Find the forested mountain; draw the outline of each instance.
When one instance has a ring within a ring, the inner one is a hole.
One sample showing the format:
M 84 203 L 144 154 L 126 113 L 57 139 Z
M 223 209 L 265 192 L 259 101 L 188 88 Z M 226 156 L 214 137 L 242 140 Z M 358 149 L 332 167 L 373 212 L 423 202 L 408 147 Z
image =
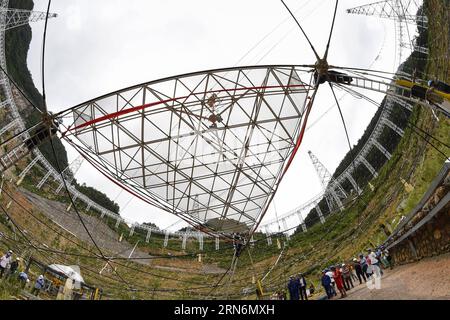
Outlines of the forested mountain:
M 32 31 L 30 25 L 26 25 L 6 31 L 6 56 L 8 73 L 25 93 L 32 102 L 36 106 L 41 110 L 45 110 L 42 95 L 35 86 L 30 72 L 27 65 L 27 57 L 30 44 L 32 37 Z M 116 213 L 119 213 L 119 206 L 105 194 L 92 187 L 84 185 L 80 185 L 74 181 L 75 187 L 100 205 Z M 58 137 L 54 137 L 53 143 L 60 168 L 63 169 L 68 166 L 67 154 L 64 146 Z M 41 115 L 37 110 L 31 109 L 19 110 L 27 127 L 37 123 L 41 120 Z M 52 164 L 54 168 L 58 168 L 50 142 L 48 142 L 38 147 L 47 160 Z M 32 10 L 34 6 L 33 0 L 9 0 L 9 7 L 23 9 Z

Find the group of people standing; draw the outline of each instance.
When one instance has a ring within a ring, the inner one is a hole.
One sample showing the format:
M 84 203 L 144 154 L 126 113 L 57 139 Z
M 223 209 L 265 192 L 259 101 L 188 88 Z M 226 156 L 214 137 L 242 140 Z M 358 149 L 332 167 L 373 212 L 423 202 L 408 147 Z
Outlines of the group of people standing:
M 20 283 L 23 289 L 30 281 L 26 272 L 24 271 L 19 271 L 19 269 L 21 260 L 18 256 L 15 260 L 13 257 L 13 250 L 8 250 L 4 255 L 0 257 L 0 279 L 3 279 L 4 276 L 6 280 L 7 279 L 14 279 L 14 278 L 18 279 Z M 44 276 L 40 275 L 37 279 L 31 293 L 38 297 L 41 290 L 44 289 L 45 281 Z
M 347 295 L 347 291 L 351 290 L 354 286 L 353 282 L 358 280 L 360 284 L 370 280 L 374 277 L 379 278 L 383 275 L 382 267 L 387 268 L 392 268 L 392 260 L 388 251 L 383 246 L 379 246 L 374 252 L 371 248 L 367 250 L 367 255 L 360 254 L 357 258 L 353 258 L 352 262 L 339 264 L 330 267 L 322 271 L 321 283 L 325 290 L 328 300 L 337 295 L 336 288 L 340 293 L 340 298 L 345 298 Z
M 0 280 L 4 275 L 6 279 L 17 272 L 19 265 L 20 259 L 18 256 L 14 261 L 13 258 L 13 252 L 12 250 L 8 250 L 8 252 L 0 258 Z
M 289 279 L 287 286 L 289 292 L 290 298 L 290 300 L 308 300 L 308 294 L 312 294 L 314 291 L 314 287 L 312 283 L 311 284 L 308 290 L 307 287 L 307 283 L 306 279 L 302 273 L 300 273 L 296 276 L 292 275 Z

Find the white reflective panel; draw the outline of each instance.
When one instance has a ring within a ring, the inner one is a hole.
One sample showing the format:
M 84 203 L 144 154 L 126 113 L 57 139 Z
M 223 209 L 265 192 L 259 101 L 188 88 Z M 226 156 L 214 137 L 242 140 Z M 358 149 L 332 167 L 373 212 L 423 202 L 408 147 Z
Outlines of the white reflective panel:
M 228 228 L 233 224 L 249 229 L 255 224 L 279 181 L 281 170 L 294 146 L 304 111 L 309 85 L 301 81 L 298 72 L 304 72 L 299 68 L 288 66 L 254 67 L 218 70 L 181 76 L 153 82 L 116 92 L 76 107 L 70 111 L 75 120 L 66 135 L 72 139 L 74 135 L 94 160 L 99 162 L 114 178 L 138 191 L 171 213 L 187 216 L 199 223 L 207 223 L 213 229 L 223 229 L 228 220 Z

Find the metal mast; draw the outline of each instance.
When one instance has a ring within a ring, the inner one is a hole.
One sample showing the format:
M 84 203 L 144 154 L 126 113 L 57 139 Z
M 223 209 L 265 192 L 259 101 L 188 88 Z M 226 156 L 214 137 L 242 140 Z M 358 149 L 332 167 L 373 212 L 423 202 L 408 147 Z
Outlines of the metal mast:
M 32 22 L 35 22 L 46 19 L 46 12 L 42 12 L 10 8 L 7 9 L 5 8 L 0 9 L 0 14 L 4 14 L 6 17 L 6 23 L 1 25 L 1 28 L 5 30 L 9 30 L 13 28 L 25 25 Z M 52 18 L 57 17 L 57 14 L 49 13 L 47 18 Z
M 84 160 L 84 158 L 80 155 L 70 164 L 64 169 L 62 173 L 67 184 L 69 184 L 73 181 L 75 176 L 82 164 Z M 60 192 L 64 185 L 63 181 L 61 181 L 61 182 L 57 189 L 56 188 L 56 193 Z
M 330 211 L 337 209 L 343 210 L 343 206 L 342 201 L 348 196 L 340 184 L 333 179 L 330 173 L 326 168 L 311 151 L 308 151 L 309 156 L 315 169 L 324 190 L 325 197 Z
M 356 14 L 369 16 L 373 16 L 385 19 L 393 20 L 396 22 L 397 32 L 396 30 L 400 48 L 399 51 L 399 63 L 402 63 L 402 48 L 406 48 L 426 54 L 428 54 L 428 48 L 422 47 L 417 45 L 415 37 L 412 38 L 408 30 L 408 24 L 416 24 L 420 27 L 426 29 L 428 26 L 428 18 L 423 15 L 417 15 L 417 12 L 420 7 L 416 1 L 386 0 L 372 3 L 348 9 L 347 8 L 347 13 L 352 14 Z M 407 33 L 408 39 L 405 39 L 405 32 Z

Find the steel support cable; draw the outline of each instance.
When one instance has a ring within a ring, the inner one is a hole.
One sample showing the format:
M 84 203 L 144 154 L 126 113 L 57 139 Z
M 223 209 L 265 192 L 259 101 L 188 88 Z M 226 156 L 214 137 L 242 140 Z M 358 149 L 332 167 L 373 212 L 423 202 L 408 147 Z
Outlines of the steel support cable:
M 296 27 L 293 27 L 281 37 L 280 38 L 262 57 L 255 63 L 258 64 L 274 50 Z M 312 11 L 307 14 L 305 19 L 306 21 L 308 17 L 312 15 L 312 13 L 316 11 L 324 2 L 322 2 L 317 6 L 312 10 Z M 289 18 L 291 17 L 289 16 L 285 21 Z M 294 11 L 298 11 L 298 9 Z
M 296 154 L 299 149 L 303 139 L 309 115 L 311 111 L 314 100 L 319 88 L 318 84 L 314 89 L 312 96 L 306 104 L 306 109 L 303 115 L 304 119 L 297 139 L 296 144 L 283 170 L 279 179 L 280 183 L 290 166 Z M 258 227 L 265 215 L 268 209 L 267 205 L 266 208 L 262 213 L 258 219 L 258 221 L 249 233 L 248 238 L 249 240 Z M 268 204 L 272 201 L 280 184 L 278 183 L 274 191 L 268 200 Z
M 43 247 L 39 247 L 33 244 L 32 242 L 25 234 L 14 220 L 7 212 L 1 204 L 0 207 L 5 214 L 8 218 L 14 225 L 35 250 L 53 253 L 54 254 L 68 256 L 88 258 L 99 260 L 99 257 L 83 255 L 79 254 L 74 254 L 57 250 L 53 250 L 48 248 Z M 170 280 L 179 281 L 184 283 L 202 285 L 205 283 L 196 282 L 181 280 L 175 278 L 167 277 L 147 272 L 142 271 L 135 268 L 131 268 L 128 266 L 119 263 L 115 263 L 118 265 L 132 270 L 143 272 L 147 274 L 158 278 L 162 278 L 166 280 Z M 211 286 L 199 287 L 202 288 L 208 288 Z M 116 280 L 118 281 L 123 283 L 123 281 Z M 105 259 L 100 259 L 103 260 Z
M 8 79 L 19 92 L 30 104 L 32 107 L 40 113 L 42 114 L 44 112 L 38 108 L 24 92 L 20 87 L 12 78 L 2 66 L 0 64 L 0 69 L 5 75 Z
M 304 254 L 305 257 L 309 254 L 314 252 L 317 248 L 318 250 L 318 244 L 320 244 L 323 240 L 323 238 L 317 242 L 316 246 L 315 246 L 309 251 L 305 253 Z M 336 224 L 341 222 L 342 217 L 337 220 L 336 220 L 334 224 L 329 227 L 328 231 L 324 233 L 325 235 L 329 233 L 329 232 Z M 356 204 L 358 199 L 362 197 L 362 195 L 355 197 L 352 201 L 352 206 Z M 351 208 L 351 206 L 347 208 L 347 209 Z
M 398 24 L 397 20 L 394 20 L 394 30 L 395 28 L 394 35 L 394 54 L 395 58 L 394 61 L 393 70 L 395 70 L 397 64 L 400 65 L 401 63 L 401 62 L 398 56 L 398 50 L 402 50 L 401 46 L 400 48 L 401 39 L 399 42 L 397 31 L 397 24 Z
M 98 245 L 85 223 L 81 215 L 76 206 L 76 204 L 70 192 L 60 166 L 57 153 L 56 153 L 54 144 L 52 139 L 50 139 L 50 143 L 55 160 L 56 168 L 62 179 L 67 195 L 69 198 L 70 202 L 82 225 L 97 250 L 100 254 L 102 259 L 106 261 L 114 271 L 119 278 L 127 285 L 130 285 L 123 278 L 113 267 L 107 257 L 104 255 L 102 250 Z
M 448 148 L 450 148 L 450 145 L 447 144 L 443 142 L 439 139 L 428 133 L 415 125 L 409 120 L 408 119 L 406 123 L 412 130 L 412 131 L 424 139 L 414 128 L 418 129 L 431 138 L 436 141 Z M 361 96 L 360 97 L 364 99 L 378 107 L 379 107 L 379 104 L 373 100 L 369 98 L 363 94 L 357 93 Z M 441 151 L 435 146 L 431 143 L 427 142 L 428 143 L 446 158 L 450 158 L 448 156 Z M 401 109 L 403 114 L 407 117 L 404 110 L 402 109 Z M 345 87 L 348 90 L 354 91 L 355 90 Z M 339 86 L 339 87 L 344 88 L 343 86 Z
M 281 37 L 280 38 L 262 57 L 256 62 L 257 65 L 274 50 L 280 43 L 284 41 L 284 39 L 297 27 L 293 27 Z M 321 2 L 317 7 L 308 14 L 306 15 L 307 17 L 305 20 L 317 9 L 325 2 Z
M 70 139 L 66 136 L 64 139 L 82 155 L 84 159 L 88 162 L 110 181 L 122 188 L 139 199 L 145 202 L 167 211 L 172 212 L 170 209 L 166 209 L 157 205 L 152 201 L 153 199 L 149 200 L 146 195 L 141 192 L 143 191 L 137 190 L 132 190 L 126 186 L 112 178 L 109 174 L 104 172 L 102 168 L 99 166 L 98 161 L 94 159 L 88 154 L 81 150 L 81 148 Z M 192 218 L 180 215 L 182 214 L 176 213 L 172 213 L 180 217 L 195 228 L 200 231 L 215 237 L 215 235 L 208 231 L 199 227 L 198 222 L 194 220 L 189 220 Z M 131 188 L 136 189 L 132 185 Z M 225 237 L 224 234 L 220 236 Z M 231 238 L 228 235 L 227 238 Z
M 306 132 L 307 131 L 312 127 L 316 125 L 321 119 L 333 109 L 336 104 L 334 103 L 324 112 L 311 124 L 306 128 Z M 382 44 L 379 51 L 377 55 L 369 66 L 369 70 L 372 67 L 379 58 L 385 46 L 386 40 L 386 30 L 384 30 L 384 36 Z M 343 95 L 338 99 L 339 102 L 345 97 L 347 93 Z
M 45 225 L 52 231 L 59 236 L 60 236 L 71 242 L 80 248 L 88 251 L 94 254 L 93 255 L 75 254 L 76 253 L 65 252 L 57 250 L 53 250 L 48 248 L 41 248 L 41 250 L 56 253 L 63 255 L 68 255 L 86 258 L 98 259 L 102 259 L 102 258 L 94 253 L 93 252 L 77 243 L 68 237 L 67 237 L 51 228 L 50 227 L 50 226 L 45 224 L 42 220 L 36 218 L 34 214 L 23 206 L 13 197 L 5 190 L 3 190 L 6 195 L 20 207 L 24 210 L 25 210 L 35 218 L 36 220 Z M 8 218 L 11 219 L 9 215 L 8 214 Z M 5 209 L 2 210 L 5 211 Z
M 213 285 L 212 289 L 210 291 L 207 296 L 207 300 L 211 295 L 217 288 L 220 284 L 220 283 L 223 279 L 228 273 L 232 267 L 235 259 L 235 255 L 234 253 L 230 266 L 228 268 L 222 275 L 215 285 Z
M 328 83 L 331 90 L 339 112 L 340 116 L 344 129 L 347 141 L 350 151 L 351 153 L 352 149 L 352 148 L 348 132 L 344 117 L 339 103 L 333 87 L 331 83 L 329 81 Z
M 321 240 L 317 241 L 317 242 L 316 246 L 315 246 L 305 253 L 304 252 L 304 257 L 308 256 L 310 254 L 314 253 L 319 247 L 318 245 L 323 241 L 323 237 Z M 333 229 L 335 225 L 341 221 L 342 217 L 341 218 L 334 223 L 334 224 L 329 227 L 328 231 L 324 233 L 326 235 Z M 352 202 L 353 204 L 349 207 L 347 209 L 351 208 L 352 206 L 356 204 L 357 200 L 363 196 L 361 195 L 359 196 L 354 198 Z M 339 210 L 335 210 L 337 214 L 338 212 L 339 214 Z M 319 218 L 315 219 L 318 223 Z M 263 275 L 265 271 L 259 274 Z M 244 278 L 244 280 L 246 279 L 250 279 L 248 278 Z M 298 227 L 293 227 L 296 228 Z M 326 245 L 325 243 L 324 245 Z
M 230 286 L 232 282 L 235 272 L 237 268 L 238 260 L 239 262 L 239 257 L 236 257 L 235 261 L 234 262 L 234 266 L 232 266 L 232 270 L 230 274 L 230 276 L 225 288 L 225 296 L 227 300 L 229 297 L 229 292 Z
M 118 277 L 127 285 L 130 285 L 122 277 L 112 266 L 105 256 L 93 237 L 89 230 L 85 224 L 79 212 L 67 186 L 67 184 L 64 178 L 61 168 L 59 164 L 58 157 L 54 147 L 53 139 L 50 137 L 50 142 L 57 169 L 60 175 L 62 180 L 68 196 L 73 207 L 76 213 L 88 235 L 104 260 L 108 262 L 115 272 Z M 45 58 L 46 40 L 48 21 L 48 15 L 50 10 L 51 4 L 51 0 L 48 0 L 47 11 L 44 28 L 43 37 L 43 41 L 41 63 L 42 91 L 43 102 L 45 110 L 47 110 L 46 96 L 45 85 Z
M 74 244 L 80 248 L 89 252 L 93 254 L 91 256 L 85 255 L 81 255 L 71 254 L 71 255 L 89 258 L 105 260 L 96 253 L 95 253 L 90 249 L 83 246 L 61 232 L 51 227 L 50 225 L 43 221 L 34 214 L 33 211 L 29 210 L 25 207 L 14 197 L 5 189 L 2 191 L 15 203 L 22 209 L 25 211 L 41 224 L 52 231 L 54 233 L 68 241 Z M 195 252 L 191 254 L 180 255 L 174 256 L 156 255 L 152 255 L 151 257 L 136 257 L 132 260 L 141 260 L 164 259 L 190 258 L 195 257 Z M 113 260 L 129 260 L 128 258 L 118 257 L 107 257 L 108 259 Z M 57 211 L 59 209 L 53 208 Z M 68 252 L 63 254 L 69 254 Z M 128 250 L 127 248 L 123 250 Z
M 84 265 L 79 266 L 81 270 L 89 272 L 88 275 L 96 280 L 100 282 L 104 282 L 102 284 L 102 288 L 107 288 L 115 290 L 122 289 L 124 289 L 124 291 L 132 291 L 133 289 L 126 288 L 122 287 L 116 287 L 109 285 L 105 285 L 104 280 L 107 279 L 123 284 L 123 282 L 116 278 L 104 275 L 101 275 L 101 279 L 100 280 L 98 274 L 99 273 L 94 270 L 89 268 L 84 264 Z M 63 264 L 68 263 L 75 263 L 77 262 L 68 262 L 70 261 L 66 259 L 62 260 L 54 257 L 52 258 L 61 263 Z M 35 248 L 39 254 L 40 250 L 45 252 L 47 250 L 43 250 L 40 246 Z M 48 254 L 40 258 L 44 258 L 43 260 L 47 260 L 45 258 L 48 258 Z M 146 288 L 146 290 L 142 290 L 140 291 L 145 291 L 144 292 L 148 290 L 146 287 L 142 286 L 137 286 L 142 288 Z M 154 291 L 159 291 L 161 290 L 155 289 L 151 289 Z M 193 288 L 189 290 L 195 290 L 198 288 Z M 176 289 L 172 289 L 172 291 L 179 291 Z M 204 288 L 200 288 L 198 289 L 209 288 L 207 287 L 202 287 Z M 20 252 L 20 249 L 15 251 Z M 19 239 L 19 242 L 23 241 Z M 15 244 L 16 246 L 17 242 L 17 240 Z M 54 262 L 56 261 L 51 261 Z
M 409 44 L 412 48 L 413 52 L 414 50 L 413 42 L 410 35 L 409 28 L 407 23 L 405 23 L 405 27 L 407 32 Z M 402 1 L 399 1 L 401 9 L 403 13 L 404 18 L 406 15 L 405 9 L 403 5 Z M 400 18 L 399 23 L 402 23 L 403 19 L 401 19 Z
M 27 132 L 30 131 L 36 127 L 42 124 L 42 122 L 38 122 L 38 123 L 27 128 L 26 128 L 15 134 L 11 137 L 0 143 L 0 147 L 5 145 L 9 143 L 11 141 L 21 136 Z
M 325 261 L 329 260 L 335 254 L 331 253 L 328 257 L 323 258 L 320 262 L 313 264 L 313 266 L 309 269 L 316 267 L 317 267 L 318 263 L 322 263 L 321 264 Z M 290 264 L 290 268 L 296 261 L 294 259 L 293 263 Z M 362 230 L 361 228 L 357 228 L 358 231 L 361 232 L 362 232 Z M 338 248 L 344 244 L 342 241 Z M 301 256 L 301 257 L 296 260 L 306 257 L 305 256 Z M 337 251 L 337 247 L 335 250 L 332 251 L 336 252 Z M 349 232 L 353 232 L 353 230 L 349 230 Z M 360 224 L 365 221 L 363 220 Z M 286 274 L 287 273 L 284 273 L 284 277 Z M 323 239 L 319 241 L 321 241 L 324 239 L 322 238 Z M 338 222 L 337 220 L 336 224 Z M 355 236 L 352 237 L 355 238 Z M 279 283 L 281 283 L 280 281 Z M 385 206 L 386 208 L 386 205 Z
M 238 60 L 235 65 L 236 66 L 242 61 L 260 44 L 267 38 L 272 34 L 283 24 L 291 18 L 291 16 L 289 15 L 274 28 L 268 33 L 260 40 L 248 51 L 245 54 L 245 55 Z M 296 13 L 302 9 L 302 8 L 307 6 L 311 1 L 312 0 L 306 0 L 308 1 L 293 11 Z
M 25 207 L 14 197 L 7 191 L 3 190 L 4 193 L 15 203 L 24 210 L 30 215 L 37 221 L 56 234 L 62 237 L 68 241 L 76 245 L 82 249 L 87 251 L 91 253 L 98 259 L 103 259 L 102 257 L 92 251 L 92 250 L 81 245 L 69 237 L 65 235 L 57 230 L 53 228 L 48 224 L 39 218 L 30 210 Z M 137 257 L 138 258 L 133 258 L 134 260 L 139 259 L 145 260 L 156 259 L 165 259 L 186 258 L 193 257 L 196 255 L 193 253 L 189 254 L 174 256 L 158 256 L 152 255 L 151 257 L 145 258 L 146 257 L 141 258 Z M 117 257 L 112 259 L 114 260 L 129 259 L 127 258 L 121 258 Z M 54 207 L 51 207 L 60 213 L 65 213 Z
M 364 200 L 363 202 L 365 202 Z M 337 223 L 337 222 L 336 221 L 336 223 Z
M 326 49 L 323 60 L 325 60 L 326 61 L 328 56 L 329 48 L 331 40 L 334 27 L 335 23 L 335 21 L 338 5 L 339 0 L 336 0 L 334 13 L 333 16 L 332 23 L 329 35 L 328 41 L 326 47 Z
M 294 20 L 300 29 L 302 33 L 306 39 L 312 50 L 317 60 L 320 60 L 320 58 L 315 49 L 309 38 L 298 21 L 295 16 L 290 9 L 283 0 L 281 0 L 282 3 Z
M 282 231 L 281 230 L 281 227 L 279 221 L 278 215 L 274 199 L 273 201 L 272 204 L 273 202 L 275 217 L 277 222 L 278 228 L 278 232 Z

